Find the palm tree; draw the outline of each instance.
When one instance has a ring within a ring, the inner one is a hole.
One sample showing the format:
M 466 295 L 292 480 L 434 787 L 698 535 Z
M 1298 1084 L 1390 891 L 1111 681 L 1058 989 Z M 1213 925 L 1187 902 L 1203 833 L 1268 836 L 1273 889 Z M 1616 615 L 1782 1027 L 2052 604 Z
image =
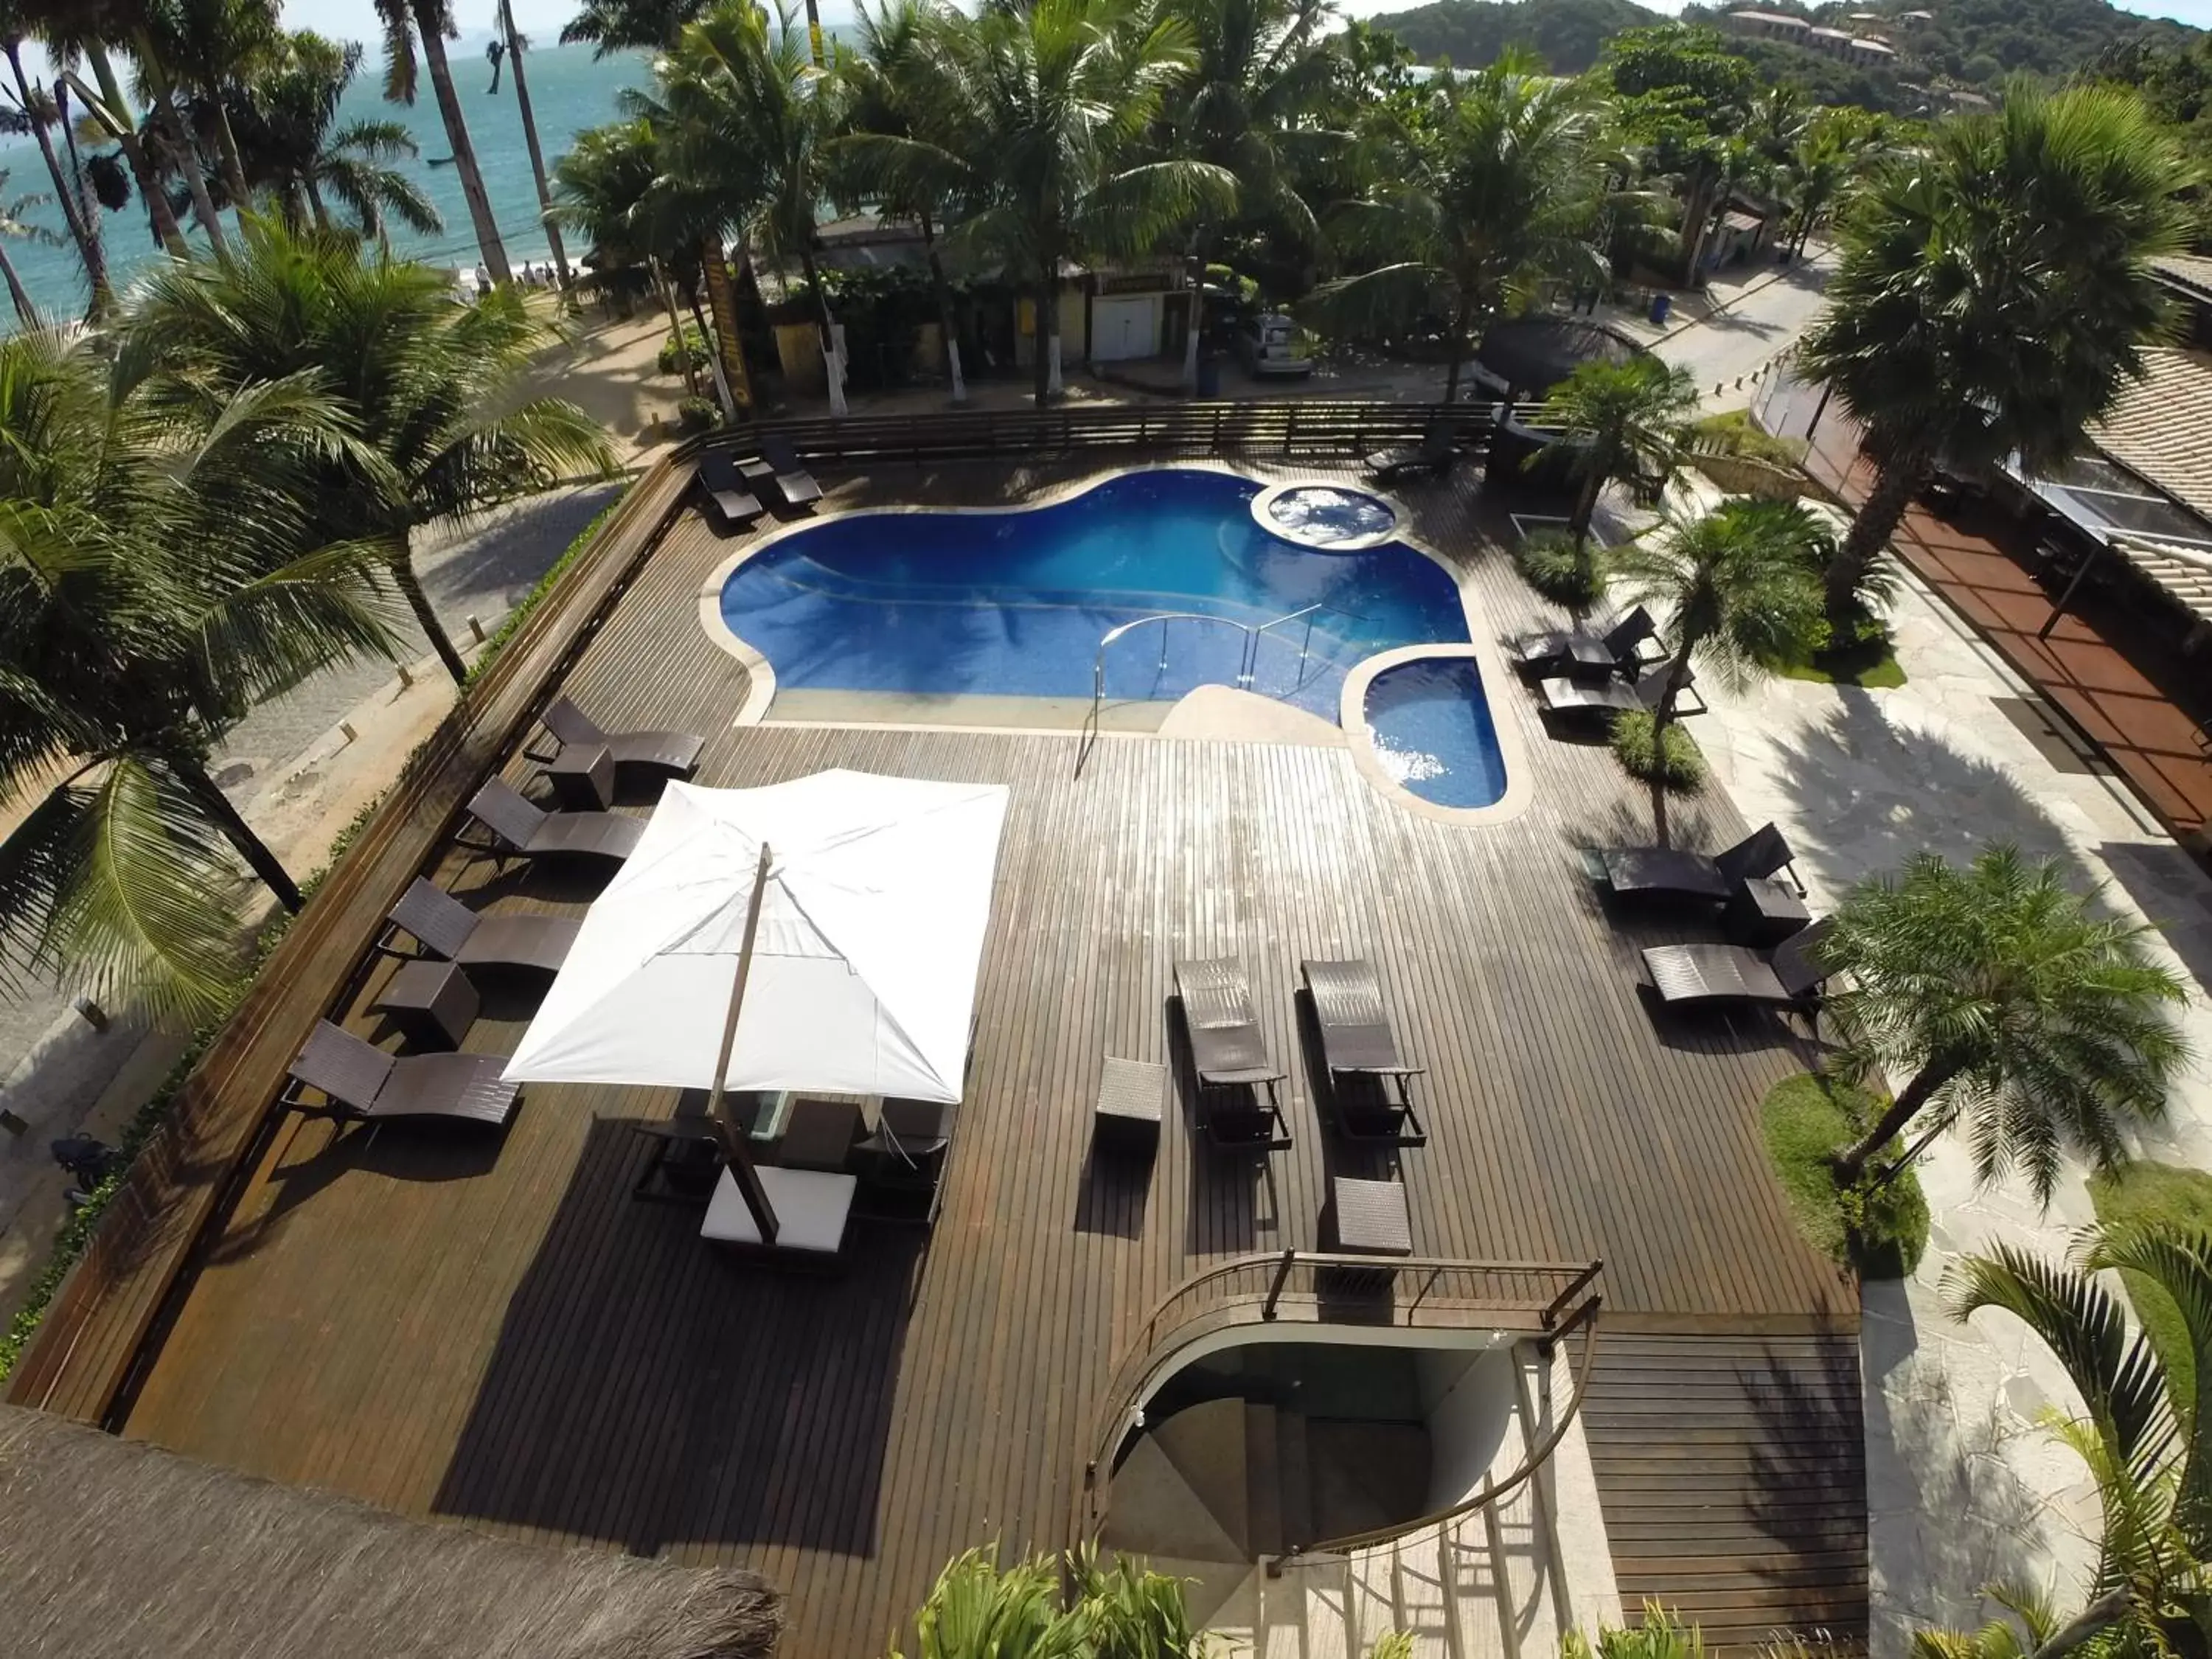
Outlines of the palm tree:
M 286 37 L 280 26 L 276 0 L 167 0 L 149 9 L 148 38 L 163 63 L 201 95 L 201 107 L 209 112 L 231 207 L 242 221 L 252 204 L 241 152 L 231 120 L 228 90 L 246 83 L 284 51 Z
M 1433 314 L 1446 319 L 1448 362 L 1445 400 L 1455 400 L 1467 346 L 1494 319 L 1526 304 L 1548 282 L 1601 280 L 1603 261 L 1590 239 L 1607 175 L 1597 141 L 1599 110 L 1587 85 L 1541 74 L 1534 58 L 1515 50 L 1471 76 L 1454 80 L 1439 93 L 1432 119 L 1404 129 L 1366 195 L 1332 213 L 1330 230 L 1345 253 L 1382 262 L 1320 286 L 1308 301 L 1316 317 L 1338 325 L 1401 327 Z
M 52 199 L 41 192 L 6 200 L 9 170 L 0 168 L 0 278 L 3 278 L 18 319 L 26 330 L 44 327 L 46 321 L 26 291 L 4 245 L 10 240 L 32 240 L 48 246 L 61 246 L 62 239 L 43 228 L 28 222 L 24 216 L 27 210 Z
M 1962 870 L 1933 854 L 1917 854 L 1896 877 L 1864 883 L 1846 896 L 1824 947 L 1825 964 L 1852 982 L 1830 999 L 1844 1029 L 1855 1032 L 1850 1059 L 1857 1070 L 1911 1076 L 1860 1141 L 1837 1154 L 1839 1185 L 1854 1183 L 1871 1158 L 1926 1114 L 1931 1127 L 1892 1167 L 1901 1166 L 1951 1125 L 1964 1120 L 1981 1180 L 2023 1168 L 2039 1198 L 2048 1202 L 2069 1141 L 2106 1164 L 2122 1156 L 2122 1126 L 2161 1120 L 2169 1082 L 2186 1060 L 2185 1044 L 2165 1012 L 2185 996 L 2179 978 L 2145 951 L 2148 927 L 2091 913 L 2089 902 L 2066 887 L 2056 861 L 2031 862 L 2011 845 L 1993 844 Z
M 1801 257 L 1814 229 L 1881 153 L 1887 142 L 1887 124 L 1884 117 L 1845 106 L 1820 110 L 1808 124 L 1782 169 L 1793 219 L 1792 257 Z
M 1687 422 L 1698 407 L 1698 392 L 1686 371 L 1650 356 L 1638 356 L 1621 364 L 1597 359 L 1583 362 L 1549 393 L 1541 418 L 1546 425 L 1560 429 L 1568 466 L 1579 485 L 1569 526 L 1578 551 L 1585 546 L 1598 498 L 1607 483 L 1638 478 L 1662 484 L 1678 462 Z
M 817 206 L 826 193 L 829 164 L 824 149 L 837 131 L 840 88 L 813 66 L 786 6 L 772 34 L 764 12 L 750 0 L 719 0 L 702 17 L 684 28 L 674 49 L 656 65 L 657 95 L 631 94 L 629 106 L 662 135 L 672 168 L 698 199 L 711 204 L 713 222 L 779 265 L 794 256 L 802 268 L 814 307 L 833 415 L 846 413 L 837 338 L 814 251 Z
M 966 159 L 975 149 L 961 131 L 965 115 L 951 56 L 951 37 L 965 21 L 934 0 L 885 0 L 877 10 L 858 6 L 859 49 L 837 54 L 837 71 L 848 82 L 847 133 L 831 142 L 829 157 L 850 197 L 873 195 L 889 215 L 913 218 L 923 240 L 954 404 L 967 398 L 955 314 L 937 233 L 948 216 L 982 191 Z
M 418 155 L 419 148 L 404 123 L 361 120 L 332 131 L 341 99 L 356 72 L 362 53 L 358 43 L 336 43 L 307 30 L 289 36 L 280 56 L 246 88 L 240 116 L 248 134 L 243 147 L 250 183 L 274 191 L 288 221 L 296 228 L 312 221 L 319 228 L 331 227 L 331 201 L 347 212 L 363 237 L 382 242 L 393 219 L 421 234 L 436 234 L 443 222 L 420 185 L 393 163 Z
M 412 106 L 418 91 L 418 69 L 427 68 L 483 264 L 494 283 L 503 287 L 514 280 L 501 233 L 490 207 L 479 164 L 453 83 L 443 41 L 453 32 L 449 0 L 374 0 L 386 34 L 385 98 L 390 102 Z
M 706 10 L 707 0 L 583 0 L 582 9 L 562 28 L 559 40 L 564 45 L 588 42 L 593 45 L 595 59 L 624 50 L 662 51 L 672 46 L 684 27 Z
M 72 0 L 22 0 L 29 21 L 63 69 L 61 82 L 84 102 L 88 117 L 99 131 L 122 150 L 158 240 L 173 258 L 188 258 L 191 252 L 172 208 L 165 185 L 143 140 L 141 131 L 92 14 Z M 94 84 L 88 86 L 75 71 L 80 62 L 93 73 Z
M 697 313 L 696 228 L 703 210 L 686 198 L 684 187 L 667 169 L 663 148 L 650 120 L 641 118 L 583 131 L 554 168 L 555 204 L 551 217 L 565 228 L 580 230 L 591 238 L 593 261 L 602 272 L 631 264 L 644 264 L 665 311 L 673 338 L 682 339 L 684 325 L 675 296 L 679 277 L 704 339 L 719 336 Z M 718 380 L 725 368 L 719 356 L 714 360 Z
M 440 274 L 419 265 L 366 257 L 351 237 L 292 232 L 277 222 L 250 224 L 241 254 L 210 263 L 172 265 L 152 276 L 129 322 L 138 348 L 172 368 L 180 390 L 221 395 L 231 388 L 312 374 L 356 427 L 358 450 L 336 462 L 322 492 L 319 519 L 334 538 L 376 549 L 434 650 L 458 684 L 467 668 L 430 606 L 411 561 L 418 532 L 459 522 L 539 490 L 577 471 L 610 476 L 615 464 L 603 430 L 572 403 L 553 398 L 519 399 L 519 384 L 550 333 L 511 286 L 469 306 L 455 306 Z
M 1341 137 L 1310 125 L 1307 118 L 1340 66 L 1328 37 L 1339 21 L 1327 0 L 1186 0 L 1177 10 L 1192 25 L 1196 62 L 1188 81 L 1168 103 L 1164 117 L 1170 152 L 1218 166 L 1236 180 L 1237 198 L 1229 205 L 1243 214 L 1266 213 L 1302 240 L 1310 240 L 1318 231 L 1314 213 L 1297 185 L 1317 146 Z M 1204 274 L 1218 220 L 1211 213 L 1200 216 L 1191 239 L 1192 284 L 1185 344 L 1184 385 L 1195 388 L 1203 313 Z
M 52 143 L 48 129 L 59 122 L 60 115 L 51 94 L 28 79 L 21 51 L 32 25 L 21 0 L 0 0 L 0 54 L 6 58 L 13 86 L 0 92 L 14 102 L 15 118 L 33 137 L 46 167 L 71 240 L 84 267 L 90 301 L 90 315 L 96 319 L 112 304 L 99 225 L 88 218 L 73 170 L 65 171 Z
M 235 916 L 223 898 L 237 887 L 234 850 L 289 908 L 300 907 L 299 888 L 209 775 L 208 756 L 223 731 L 252 705 L 337 660 L 388 648 L 366 549 L 319 545 L 307 513 L 314 469 L 347 442 L 341 417 L 304 380 L 252 386 L 206 401 L 204 421 L 177 407 L 95 346 L 28 332 L 0 342 L 0 792 L 36 803 L 0 848 L 0 913 L 9 917 L 5 967 L 64 976 L 112 1003 L 142 994 L 159 1013 L 193 1021 L 220 1006 L 237 960 Z
M 1615 568 L 1646 605 L 1662 614 L 1662 632 L 1674 643 L 1665 665 L 1647 671 L 1662 676 L 1662 693 L 1652 712 L 1654 761 L 1663 761 L 1666 732 L 1676 717 L 1676 701 L 1699 665 L 1731 687 L 1747 684 L 1779 661 L 1807 654 L 1820 633 L 1820 597 L 1814 551 L 1823 537 L 1818 520 L 1797 504 L 1736 498 L 1695 522 L 1670 521 L 1615 556 Z M 1664 763 L 1654 765 L 1651 785 L 1654 825 L 1659 844 L 1668 844 Z
M 529 42 L 515 29 L 510 0 L 499 0 L 498 16 L 507 62 L 511 64 L 516 100 L 540 210 L 560 288 L 565 292 L 570 286 L 571 276 L 557 224 L 551 216 L 552 202 L 524 64 L 524 52 Z
M 192 204 L 194 218 L 217 252 L 224 248 L 225 237 L 202 166 L 198 145 L 179 107 L 167 52 L 175 46 L 175 31 L 167 26 L 173 13 L 162 0 L 80 0 L 81 27 L 129 52 L 138 66 L 154 130 L 159 135 L 169 161 L 181 175 Z
M 2088 1412 L 2052 1430 L 2087 1465 L 2098 1487 L 2104 1524 L 2087 1605 L 2062 1628 L 2049 1610 L 2013 1589 L 2000 1599 L 2020 1610 L 2035 1655 L 2048 1659 L 2094 1641 L 2098 1651 L 2148 1655 L 2201 1652 L 2212 1616 L 2212 1442 L 2198 1420 L 2212 1370 L 2212 1232 L 2106 1225 L 2085 1232 L 2075 1266 L 2047 1262 L 2008 1245 L 1963 1260 L 1946 1285 L 1954 1318 L 1994 1308 L 2016 1316 L 2063 1366 Z M 2130 1332 L 2122 1303 L 2096 1275 L 2115 1269 L 2175 1304 L 2186 1352 L 2162 1353 L 2141 1328 Z M 2000 1627 L 1973 1639 L 1932 1634 L 1918 1648 L 1928 1659 L 1955 1659 L 2027 1650 Z
M 1877 477 L 1827 575 L 1832 618 L 1845 620 L 1863 574 L 1894 531 L 1911 497 L 1937 465 L 1975 471 L 2016 457 L 2029 471 L 2046 470 L 2069 456 L 2125 383 L 2143 373 L 2143 349 L 2167 325 L 2167 301 L 2149 262 L 2183 246 L 2188 217 L 2176 193 L 2191 177 L 2173 144 L 2133 94 L 2100 84 L 2048 94 L 2016 86 L 1996 112 L 1944 121 L 1933 130 L 1923 152 L 1882 166 L 1840 220 L 1841 265 L 1827 287 L 1828 306 L 1800 349 L 1806 374 L 1831 389 L 1860 422 Z
M 1123 0 L 1037 0 L 1027 7 L 990 8 L 957 35 L 953 63 L 969 151 L 955 158 L 986 183 L 984 197 L 957 231 L 957 244 L 1001 261 L 1011 276 L 1031 287 L 1036 311 L 1034 386 L 1039 407 L 1060 391 L 1060 283 L 1063 262 L 1144 252 L 1205 211 L 1226 211 L 1237 181 L 1218 165 L 1188 158 L 1146 159 L 1140 149 L 1170 91 L 1195 62 L 1189 26 L 1171 15 L 1140 13 Z

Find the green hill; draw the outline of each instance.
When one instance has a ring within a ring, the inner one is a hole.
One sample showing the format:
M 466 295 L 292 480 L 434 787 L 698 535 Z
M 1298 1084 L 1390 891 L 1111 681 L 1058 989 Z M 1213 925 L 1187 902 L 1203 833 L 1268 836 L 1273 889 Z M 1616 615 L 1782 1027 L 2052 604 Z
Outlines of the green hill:
M 2203 31 L 2119 10 L 2103 0 L 1843 0 L 1843 3 L 1808 6 L 1794 0 L 1743 0 L 1755 9 L 1792 13 L 1826 25 L 1881 34 L 1901 54 L 1895 75 L 1856 71 L 1799 47 L 1747 41 L 1741 47 L 1765 76 L 1794 72 L 1820 97 L 1886 106 L 1894 101 L 1896 82 L 1946 76 L 1962 84 L 1993 88 L 2015 72 L 2057 77 L 2087 67 L 2102 53 L 2135 40 L 2172 48 L 2203 37 Z M 1620 29 L 1666 21 L 1660 15 L 1627 0 L 1434 0 L 1431 4 L 1372 18 L 1372 25 L 1395 33 L 1425 63 L 1446 58 L 1464 68 L 1488 63 L 1510 44 L 1532 45 L 1557 73 L 1578 72 L 1596 62 L 1605 40 Z M 1688 5 L 1682 21 L 1722 24 L 1731 5 Z M 1907 20 L 1899 14 L 1917 11 L 1929 16 Z

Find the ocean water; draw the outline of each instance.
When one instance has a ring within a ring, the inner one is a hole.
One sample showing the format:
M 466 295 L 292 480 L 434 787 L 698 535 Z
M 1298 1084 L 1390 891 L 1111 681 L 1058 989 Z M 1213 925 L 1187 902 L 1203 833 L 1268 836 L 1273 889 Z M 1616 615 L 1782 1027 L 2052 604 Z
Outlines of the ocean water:
M 1103 653 L 1108 698 L 1171 702 L 1200 684 L 1238 684 L 1335 722 L 1346 670 L 1376 653 L 1414 642 L 1468 641 L 1467 618 L 1454 580 L 1431 559 L 1395 540 L 1352 553 L 1304 549 L 1261 529 L 1250 511 L 1258 484 L 1214 471 L 1166 468 L 1122 474 L 1052 505 L 1003 513 L 841 514 L 786 534 L 732 573 L 720 599 L 730 629 L 770 659 L 779 688 L 1088 698 L 1103 636 L 1123 624 L 1173 611 L 1200 617 L 1133 629 Z M 1303 618 L 1251 638 L 1245 630 L 1318 605 L 1310 636 Z
M 502 73 L 496 97 L 489 92 L 491 69 L 483 54 L 487 37 L 479 34 L 447 44 L 455 84 L 511 263 L 549 258 L 510 74 Z M 426 74 L 413 107 L 386 105 L 380 95 L 382 59 L 372 43 L 341 106 L 336 125 L 367 119 L 396 119 L 409 126 L 422 150 L 419 158 L 400 166 L 422 185 L 445 222 L 442 233 L 425 238 L 395 230 L 395 251 L 443 266 L 474 269 L 478 254 L 456 168 L 428 165 L 451 150 Z M 642 53 L 619 53 L 595 62 L 589 46 L 556 46 L 546 30 L 547 45 L 531 48 L 526 63 L 533 107 L 549 170 L 578 131 L 616 118 L 619 91 L 649 81 L 651 60 Z M 87 289 L 75 247 L 65 241 L 58 248 L 16 240 L 7 249 L 33 300 L 52 315 L 67 318 L 81 313 Z M 135 199 L 124 211 L 101 216 L 111 275 L 119 285 L 159 255 L 142 207 Z M 33 143 L 27 137 L 0 149 L 7 198 L 51 191 L 51 180 Z M 58 206 L 50 203 L 27 210 L 25 219 L 63 235 L 65 225 Z M 572 260 L 586 250 L 572 245 Z

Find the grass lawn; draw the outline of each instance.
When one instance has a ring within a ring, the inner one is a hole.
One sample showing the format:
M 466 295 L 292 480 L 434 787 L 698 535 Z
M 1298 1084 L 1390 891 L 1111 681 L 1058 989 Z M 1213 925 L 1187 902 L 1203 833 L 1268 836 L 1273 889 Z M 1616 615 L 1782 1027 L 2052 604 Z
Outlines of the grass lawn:
M 1815 653 L 1808 662 L 1780 664 L 1777 670 L 1783 677 L 1814 683 L 1851 685 L 1867 689 L 1893 689 L 1905 684 L 1906 677 L 1887 636 L 1837 650 Z
M 2112 1224 L 2136 1224 L 2172 1231 L 2212 1230 L 2212 1175 L 2192 1169 L 2148 1161 L 2131 1163 L 2092 1176 L 2087 1185 L 2100 1221 Z M 2181 1314 L 2167 1294 L 2153 1282 L 2132 1273 L 2123 1276 L 2134 1311 L 2169 1372 L 2181 1385 L 2180 1398 L 2193 1398 L 2195 1382 L 2190 1346 Z
M 1799 1229 L 1814 1247 L 1870 1279 L 1901 1278 L 1917 1267 L 1927 1243 L 1930 1218 L 1915 1173 L 1909 1170 L 1864 1200 L 1865 1217 L 1861 1237 L 1853 1236 L 1845 1194 L 1837 1187 L 1829 1156 L 1856 1138 L 1870 1101 L 1863 1092 L 1835 1079 L 1805 1073 L 1778 1083 L 1762 1103 L 1761 1124 L 1766 1151 Z

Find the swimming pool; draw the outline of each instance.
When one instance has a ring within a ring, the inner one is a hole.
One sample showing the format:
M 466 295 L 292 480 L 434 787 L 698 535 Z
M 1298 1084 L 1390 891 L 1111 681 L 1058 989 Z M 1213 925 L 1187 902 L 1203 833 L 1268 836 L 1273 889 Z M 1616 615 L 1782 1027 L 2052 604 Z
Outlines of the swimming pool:
M 1364 712 L 1374 758 L 1388 777 L 1421 799 L 1450 808 L 1480 808 L 1498 803 L 1505 793 L 1507 778 L 1498 734 L 1484 691 L 1480 665 L 1468 657 L 1441 657 L 1401 663 L 1376 672 L 1365 690 Z
M 1345 672 L 1364 658 L 1407 644 L 1468 641 L 1468 623 L 1454 577 L 1427 556 L 1396 539 L 1348 551 L 1301 547 L 1262 528 L 1251 512 L 1259 483 L 1212 469 L 1158 468 L 1117 475 L 1066 500 L 1017 510 L 862 512 L 834 516 L 783 532 L 732 570 L 719 596 L 721 620 L 772 666 L 777 689 L 1090 699 L 1101 639 L 1119 626 L 1168 611 L 1192 617 L 1133 629 L 1104 653 L 1105 694 L 1112 701 L 1173 702 L 1200 685 L 1238 685 L 1336 722 Z M 1309 615 L 1253 635 L 1264 623 L 1316 606 Z

